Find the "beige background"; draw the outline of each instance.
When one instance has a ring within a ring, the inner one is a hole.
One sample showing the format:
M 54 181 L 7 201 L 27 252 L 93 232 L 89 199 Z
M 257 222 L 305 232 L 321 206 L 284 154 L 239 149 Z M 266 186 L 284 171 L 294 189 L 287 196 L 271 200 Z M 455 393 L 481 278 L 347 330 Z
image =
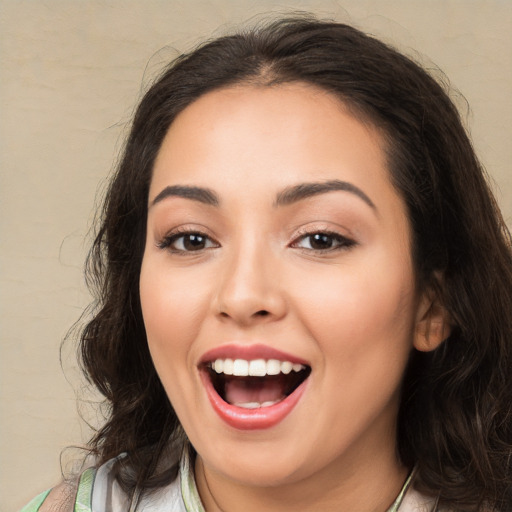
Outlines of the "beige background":
M 152 76 L 169 57 L 196 44 L 205 35 L 220 34 L 259 13 L 304 9 L 352 23 L 398 46 L 431 67 L 435 61 L 470 103 L 471 113 L 461 97 L 457 97 L 481 158 L 495 180 L 498 197 L 507 219 L 512 219 L 512 129 L 512 0 L 326 0 L 290 2 L 235 0 L 44 1 L 0 0 L 0 182 L 1 312 L 0 511 L 16 510 L 33 495 L 56 482 L 60 474 L 59 453 L 67 446 L 83 443 L 91 431 L 78 418 L 75 392 L 84 399 L 89 398 L 78 379 L 71 340 L 64 348 L 62 372 L 59 360 L 59 344 L 88 301 L 81 270 L 96 199 L 113 164 L 134 105 L 140 96 L 142 82 Z M 86 417 L 94 422 L 97 414 L 85 407 Z M 63 458 L 74 458 L 74 451 Z

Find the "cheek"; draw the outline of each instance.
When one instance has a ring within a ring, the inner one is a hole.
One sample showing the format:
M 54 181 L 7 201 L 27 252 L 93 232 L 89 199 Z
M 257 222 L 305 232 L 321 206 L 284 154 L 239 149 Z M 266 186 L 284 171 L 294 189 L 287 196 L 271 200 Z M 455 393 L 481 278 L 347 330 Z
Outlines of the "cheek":
M 415 317 L 413 275 L 409 264 L 390 266 L 361 264 L 349 267 L 330 269 L 329 280 L 310 274 L 301 283 L 297 295 L 305 298 L 301 305 L 302 316 L 311 335 L 321 347 L 325 356 L 338 362 L 343 371 L 352 373 L 356 367 L 364 365 L 384 368 L 394 361 L 401 364 L 408 354 L 412 345 L 412 335 Z
M 301 309 L 304 321 L 322 356 L 319 370 L 320 380 L 314 384 L 323 396 L 331 397 L 331 407 L 324 411 L 327 423 L 340 425 L 345 431 L 355 433 L 366 425 L 373 424 L 379 417 L 394 418 L 398 408 L 398 392 L 412 346 L 412 335 L 414 312 L 414 296 L 410 275 L 399 272 L 371 272 L 367 266 L 366 271 L 332 272 L 330 280 L 321 285 L 319 279 L 309 278 L 307 284 L 308 295 L 303 289 L 303 296 L 308 298 Z
M 191 420 L 187 416 L 189 409 L 186 398 L 193 396 L 197 392 L 189 376 L 194 372 L 194 341 L 197 337 L 201 323 L 200 320 L 209 302 L 205 297 L 205 290 L 196 285 L 201 280 L 191 279 L 183 269 L 169 269 L 167 265 L 156 258 L 143 260 L 140 279 L 140 289 L 141 305 L 150 353 L 156 370 L 169 398 L 181 421 L 185 424 L 189 424 Z
M 162 267 L 158 262 L 148 260 L 143 262 L 140 279 L 140 293 L 142 310 L 149 347 L 158 371 L 163 367 L 161 359 L 171 354 L 172 358 L 166 357 L 165 366 L 170 366 L 175 361 L 183 367 L 183 358 L 189 350 L 192 342 L 197 336 L 200 324 L 200 319 L 203 315 L 208 302 L 205 298 L 205 290 L 196 285 L 202 280 L 193 279 L 183 270 L 170 270 Z

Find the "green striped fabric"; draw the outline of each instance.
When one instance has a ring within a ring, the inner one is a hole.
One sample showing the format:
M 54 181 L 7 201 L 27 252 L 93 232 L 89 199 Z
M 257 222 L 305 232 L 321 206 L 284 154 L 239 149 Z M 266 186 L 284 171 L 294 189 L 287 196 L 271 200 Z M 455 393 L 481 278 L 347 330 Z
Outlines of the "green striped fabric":
M 50 491 L 51 490 L 47 490 L 37 496 L 21 509 L 20 512 L 37 512 L 44 501 L 48 495 Z
M 96 470 L 92 468 L 89 468 L 82 473 L 79 483 L 77 493 L 74 510 L 74 512 L 92 512 L 92 494 L 94 481 Z
M 187 512 L 205 512 L 200 499 L 196 485 L 193 471 L 190 466 L 190 459 L 188 455 L 188 447 L 185 447 L 180 464 L 180 474 L 182 498 Z
M 96 470 L 93 468 L 89 468 L 82 473 L 78 485 L 74 508 L 74 512 L 92 512 L 92 494 Z M 51 489 L 38 495 L 20 510 L 19 512 L 38 512 L 43 503 L 51 491 Z
M 187 512 L 205 512 L 199 496 L 190 459 L 185 449 L 180 466 L 181 494 Z M 96 471 L 94 468 L 89 468 L 82 473 L 79 482 L 75 501 L 74 512 L 92 512 L 92 496 Z M 38 512 L 40 508 L 50 491 L 48 490 L 35 497 L 33 500 L 20 510 L 20 512 Z M 414 474 L 414 470 L 409 476 L 399 495 L 387 512 L 399 512 L 400 506 L 407 491 L 410 486 Z

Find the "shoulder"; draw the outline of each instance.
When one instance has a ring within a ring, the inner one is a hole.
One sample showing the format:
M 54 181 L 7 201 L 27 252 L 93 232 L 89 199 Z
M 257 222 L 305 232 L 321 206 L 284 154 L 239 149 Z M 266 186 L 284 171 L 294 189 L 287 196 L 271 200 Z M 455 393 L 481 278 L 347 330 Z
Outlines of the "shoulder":
M 53 488 L 39 510 L 39 512 L 72 512 L 74 508 L 75 498 L 78 486 L 78 480 L 68 482 L 64 482 Z
M 78 506 L 85 512 L 91 510 L 92 491 L 95 477 L 96 469 L 89 468 L 76 478 L 64 481 L 50 490 L 40 494 L 24 507 L 20 512 L 73 512 Z
M 111 512 L 123 512 L 130 509 L 130 498 L 122 490 L 114 476 L 114 467 L 116 459 L 112 459 L 98 468 L 90 468 L 86 470 L 76 479 L 64 482 L 37 497 L 19 512 L 73 512 L 77 510 L 81 512 L 90 512 L 94 510 L 107 510 Z M 175 512 L 184 512 L 186 508 L 183 501 L 180 475 L 176 479 L 146 495 L 138 497 L 140 509 L 150 512 L 159 512 L 171 510 Z
M 71 481 L 63 482 L 50 490 L 42 493 L 37 496 L 24 507 L 19 512 L 72 512 L 74 508 L 75 499 L 78 483 L 78 479 L 75 481 Z

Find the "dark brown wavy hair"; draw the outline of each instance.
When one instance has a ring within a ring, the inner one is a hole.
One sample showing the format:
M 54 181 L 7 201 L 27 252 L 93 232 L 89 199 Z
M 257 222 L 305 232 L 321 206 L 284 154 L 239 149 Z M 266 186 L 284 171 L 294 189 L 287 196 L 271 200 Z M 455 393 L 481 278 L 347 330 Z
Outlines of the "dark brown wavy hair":
M 404 464 L 417 467 L 416 488 L 439 499 L 439 503 L 464 511 L 512 510 L 512 261 L 510 237 L 456 109 L 445 90 L 422 67 L 389 46 L 349 26 L 302 15 L 289 19 L 280 20 L 207 42 L 194 51 L 175 60 L 151 86 L 137 108 L 127 143 L 105 199 L 98 231 L 88 261 L 89 284 L 97 293 L 97 310 L 82 332 L 80 348 L 83 367 L 88 379 L 102 392 L 109 408 L 107 421 L 90 442 L 99 464 L 122 453 L 127 455 L 118 462 L 117 479 L 132 495 L 136 488 L 148 491 L 166 483 L 176 475 L 176 464 L 166 464 L 167 452 L 186 442 L 182 429 L 156 373 L 148 348 L 139 299 L 139 275 L 144 251 L 148 193 L 154 162 L 168 128 L 181 111 L 206 92 L 238 84 L 257 84 L 265 88 L 284 83 L 301 82 L 314 85 L 338 97 L 356 117 L 379 128 L 386 141 L 388 164 L 394 185 L 406 203 L 413 233 L 413 255 L 418 283 L 435 288 L 440 302 L 449 312 L 453 326 L 450 337 L 430 354 L 413 351 L 403 382 L 397 437 L 399 456 Z

